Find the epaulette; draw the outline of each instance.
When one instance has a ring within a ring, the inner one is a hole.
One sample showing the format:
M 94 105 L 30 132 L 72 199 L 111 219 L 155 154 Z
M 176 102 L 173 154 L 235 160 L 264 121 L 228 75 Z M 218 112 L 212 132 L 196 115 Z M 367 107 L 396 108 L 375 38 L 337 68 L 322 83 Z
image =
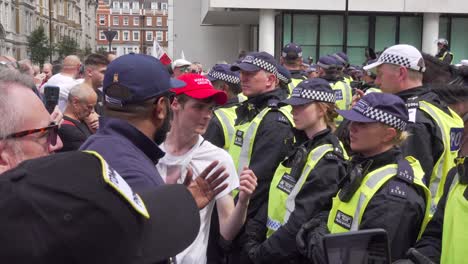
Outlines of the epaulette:
M 273 98 L 271 99 L 269 99 L 267 105 L 269 107 L 273 109 L 278 109 L 279 107 L 279 105 L 278 105 L 280 101 L 279 99 Z
M 408 185 L 405 184 L 401 182 L 395 181 L 392 181 L 388 182 L 388 194 L 392 196 L 396 196 L 397 197 L 406 199 L 408 195 Z

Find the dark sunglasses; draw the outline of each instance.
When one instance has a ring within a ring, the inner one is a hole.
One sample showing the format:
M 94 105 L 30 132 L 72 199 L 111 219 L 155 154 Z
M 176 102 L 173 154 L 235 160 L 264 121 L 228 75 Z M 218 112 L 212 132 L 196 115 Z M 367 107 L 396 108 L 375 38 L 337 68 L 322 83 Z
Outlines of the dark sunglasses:
M 58 130 L 58 126 L 59 125 L 54 122 L 52 122 L 49 126 L 41 128 L 34 129 L 21 131 L 19 132 L 13 133 L 5 137 L 5 139 L 19 138 L 39 132 L 44 133 L 48 132 L 48 143 L 49 141 L 52 146 L 55 146 L 57 142 Z

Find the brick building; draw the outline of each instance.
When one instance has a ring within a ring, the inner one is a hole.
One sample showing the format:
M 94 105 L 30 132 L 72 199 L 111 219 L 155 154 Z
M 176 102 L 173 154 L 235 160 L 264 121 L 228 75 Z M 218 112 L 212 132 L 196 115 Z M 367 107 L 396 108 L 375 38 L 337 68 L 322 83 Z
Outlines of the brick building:
M 109 50 L 109 44 L 103 32 L 107 30 L 117 31 L 117 34 L 112 42 L 112 49 L 118 56 L 132 52 L 139 53 L 142 46 L 146 54 L 151 54 L 154 39 L 158 41 L 162 47 L 167 47 L 168 35 L 167 18 L 168 20 L 168 5 L 167 0 L 99 0 L 99 5 L 96 13 L 97 29 L 97 49 Z

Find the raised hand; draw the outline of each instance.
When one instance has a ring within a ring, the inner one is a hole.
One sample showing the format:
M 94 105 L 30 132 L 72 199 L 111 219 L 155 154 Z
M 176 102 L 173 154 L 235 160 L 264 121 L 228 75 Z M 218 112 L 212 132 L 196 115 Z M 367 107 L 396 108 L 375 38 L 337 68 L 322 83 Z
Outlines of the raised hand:
M 249 202 L 250 198 L 255 190 L 257 185 L 257 178 L 253 171 L 249 169 L 246 165 L 240 175 L 239 197 L 238 203 L 242 203 L 246 204 Z
M 218 165 L 219 161 L 214 161 L 193 181 L 193 172 L 191 168 L 188 168 L 187 174 L 185 179 L 184 184 L 188 189 L 191 193 L 195 200 L 199 209 L 203 209 L 214 197 L 228 187 L 228 183 L 222 184 L 229 176 L 225 171 L 225 167 L 219 167 L 208 179 L 207 177 L 214 168 Z

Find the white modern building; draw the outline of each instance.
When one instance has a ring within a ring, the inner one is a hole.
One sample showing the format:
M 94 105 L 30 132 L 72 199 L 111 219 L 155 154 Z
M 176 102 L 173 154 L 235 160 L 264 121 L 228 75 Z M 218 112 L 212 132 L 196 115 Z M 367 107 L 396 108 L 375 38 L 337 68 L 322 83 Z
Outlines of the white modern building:
M 27 45 L 27 36 L 40 25 L 42 24 L 49 38 L 49 22 L 52 21 L 52 39 L 55 44 L 58 41 L 64 36 L 69 36 L 76 40 L 82 49 L 88 47 L 94 50 L 96 46 L 96 18 L 97 0 L 0 0 L 0 55 L 6 55 L 21 59 L 28 58 Z
M 365 59 L 365 48 L 371 48 L 376 51 L 380 51 L 389 46 L 399 43 L 411 44 L 425 52 L 435 54 L 437 50 L 435 41 L 440 37 L 448 39 L 450 47 L 455 56 L 454 62 L 458 62 L 462 59 L 468 58 L 468 0 L 400 0 L 386 1 L 364 0 L 287 0 L 169 0 L 169 53 L 177 58 L 183 50 L 187 59 L 211 65 L 221 60 L 234 61 L 242 50 L 248 51 L 259 50 L 267 51 L 278 56 L 282 46 L 290 42 L 298 43 L 303 46 L 304 57 L 311 57 L 315 59 L 323 55 L 339 51 L 347 52 L 353 64 L 361 64 Z

